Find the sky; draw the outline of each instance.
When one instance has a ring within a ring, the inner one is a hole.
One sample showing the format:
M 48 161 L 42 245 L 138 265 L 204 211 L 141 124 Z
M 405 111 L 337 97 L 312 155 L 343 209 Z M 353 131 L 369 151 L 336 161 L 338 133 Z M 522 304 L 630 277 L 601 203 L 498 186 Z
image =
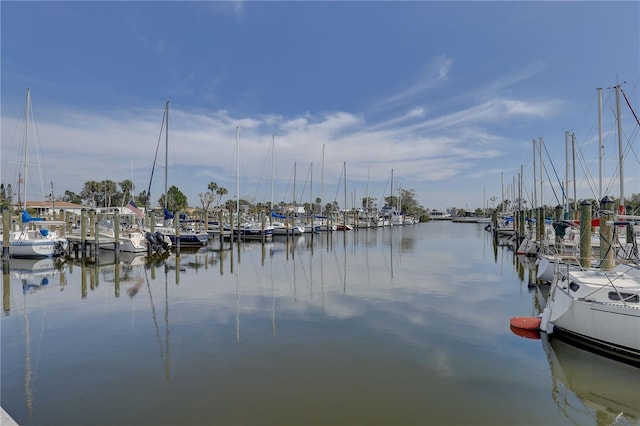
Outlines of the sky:
M 495 2 L 271 1 L 243 2 L 184 1 L 20 2 L 0 1 L 1 37 L 1 179 L 16 190 L 24 141 L 26 91 L 31 90 L 27 186 L 29 200 L 42 200 L 44 194 L 80 193 L 87 180 L 133 180 L 136 194 L 149 189 L 155 202 L 164 191 L 164 176 L 187 196 L 190 207 L 201 206 L 200 197 L 211 181 L 229 190 L 223 200 L 239 197 L 257 202 L 307 202 L 317 198 L 349 208 L 361 205 L 363 196 L 373 197 L 381 207 L 383 198 L 401 189 L 413 191 L 417 202 L 428 209 L 491 207 L 520 194 L 530 204 L 563 205 L 561 184 L 579 199 L 640 193 L 639 127 L 633 112 L 640 116 L 640 1 Z M 169 102 L 168 134 L 163 131 L 164 107 Z M 544 142 L 542 154 L 534 154 L 534 140 Z M 614 86 L 621 86 L 619 115 Z M 598 106 L 597 88 L 602 88 L 602 115 Z M 622 175 L 619 171 L 620 145 L 623 149 Z M 620 117 L 622 131 L 618 139 L 616 116 Z

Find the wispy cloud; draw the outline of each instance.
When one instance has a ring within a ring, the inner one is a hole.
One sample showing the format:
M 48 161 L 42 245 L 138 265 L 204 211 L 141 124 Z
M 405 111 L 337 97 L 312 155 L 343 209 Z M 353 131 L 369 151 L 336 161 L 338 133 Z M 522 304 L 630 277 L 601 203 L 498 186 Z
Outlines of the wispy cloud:
M 245 13 L 246 2 L 242 0 L 237 0 L 233 1 L 216 1 L 206 2 L 206 5 L 208 12 L 216 16 L 230 16 L 234 17 L 239 21 Z
M 426 66 L 417 77 L 416 82 L 409 87 L 374 104 L 374 110 L 381 110 L 400 106 L 408 102 L 415 101 L 417 97 L 446 81 L 453 64 L 453 59 L 445 56 L 440 56 L 434 60 L 434 62 Z
M 553 100 L 536 102 L 499 98 L 438 115 L 428 106 L 415 106 L 398 115 L 371 122 L 366 114 L 337 111 L 321 114 L 306 113 L 293 117 L 278 115 L 234 116 L 226 110 L 208 111 L 172 108 L 169 135 L 170 183 L 179 187 L 194 205 L 210 180 L 234 189 L 235 167 L 236 127 L 240 127 L 242 194 L 253 193 L 259 199 L 269 193 L 265 168 L 272 135 L 276 135 L 276 169 L 275 184 L 281 194 L 290 183 L 293 163 L 299 164 L 301 177 L 305 168 L 314 163 L 314 179 L 323 178 L 323 200 L 332 201 L 340 184 L 344 162 L 348 166 L 349 188 L 362 196 L 366 188 L 379 199 L 388 189 L 389 170 L 395 167 L 398 182 L 415 190 L 419 197 L 434 191 L 429 186 L 464 175 L 476 175 L 479 163 L 511 155 L 507 138 L 496 130 L 494 123 L 503 124 L 547 116 L 557 110 L 559 103 Z M 58 187 L 78 192 L 87 180 L 119 180 L 133 178 L 137 191 L 145 189 L 149 182 L 153 157 L 161 136 L 162 108 L 151 109 L 126 109 L 101 113 L 55 108 L 55 114 L 38 123 L 43 140 L 40 145 L 48 164 L 47 171 Z M 2 143 L 10 137 L 4 132 L 19 120 L 2 116 Z M 314 192 L 320 191 L 320 183 L 314 183 Z M 158 194 L 162 189 L 152 189 L 152 194 Z

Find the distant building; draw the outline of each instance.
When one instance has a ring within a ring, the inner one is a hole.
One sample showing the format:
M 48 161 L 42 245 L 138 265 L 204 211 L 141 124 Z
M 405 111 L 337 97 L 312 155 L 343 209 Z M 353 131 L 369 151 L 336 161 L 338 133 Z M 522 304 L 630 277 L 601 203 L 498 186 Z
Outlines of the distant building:
M 52 216 L 55 212 L 55 215 L 59 215 L 61 211 L 68 212 L 79 215 L 83 209 L 90 210 L 90 206 L 81 205 L 63 201 L 27 201 L 26 206 L 35 212 L 34 216 L 39 217 L 43 217 Z M 18 210 L 18 205 L 14 203 L 11 207 Z

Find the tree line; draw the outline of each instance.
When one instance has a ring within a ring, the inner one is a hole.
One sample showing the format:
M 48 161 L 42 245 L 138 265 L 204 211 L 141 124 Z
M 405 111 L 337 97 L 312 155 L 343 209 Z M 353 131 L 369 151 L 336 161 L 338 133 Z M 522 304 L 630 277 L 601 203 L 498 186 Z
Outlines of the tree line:
M 184 211 L 189 208 L 188 199 L 178 187 L 172 186 L 168 189 L 165 203 L 165 193 L 156 200 L 157 204 L 153 205 L 149 195 L 145 189 L 135 194 L 135 186 L 131 180 L 127 179 L 120 182 L 109 180 L 98 181 L 92 180 L 85 182 L 79 194 L 66 189 L 63 195 L 55 197 L 50 193 L 48 198 L 52 201 L 63 201 L 81 205 L 87 205 L 93 208 L 109 208 L 113 207 L 122 208 L 132 201 L 139 207 L 152 208 L 157 205 L 167 208 L 170 212 Z M 196 209 L 207 212 L 214 208 L 222 208 L 233 211 L 237 208 L 235 199 L 229 199 L 221 206 L 222 198 L 228 194 L 228 190 L 212 181 L 207 186 L 207 190 L 198 194 L 200 204 Z M 388 196 L 383 198 L 383 205 L 395 208 L 400 211 L 424 217 L 428 211 L 416 201 L 415 190 L 400 189 L 397 195 Z M 324 203 L 319 197 L 311 202 L 306 202 L 301 205 L 308 214 L 319 214 L 334 215 L 340 212 L 338 201 Z M 4 208 L 16 203 L 15 194 L 11 185 L 0 184 L 0 206 Z M 254 213 L 271 209 L 270 203 L 254 202 L 244 199 L 240 199 L 239 204 L 243 212 Z M 380 208 L 375 197 L 363 197 L 357 209 L 367 212 L 371 212 Z M 272 207 L 277 211 L 284 212 L 285 207 L 295 203 L 291 202 L 280 201 Z

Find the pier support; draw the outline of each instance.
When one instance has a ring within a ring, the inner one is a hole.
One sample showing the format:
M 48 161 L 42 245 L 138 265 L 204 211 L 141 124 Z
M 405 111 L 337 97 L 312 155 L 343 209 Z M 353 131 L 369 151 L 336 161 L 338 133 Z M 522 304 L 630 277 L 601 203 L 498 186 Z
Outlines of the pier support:
M 87 233 L 87 214 L 86 209 L 82 208 L 81 212 L 80 237 L 81 245 L 80 249 L 81 253 L 81 257 L 84 259 L 86 255 L 86 251 L 87 245 L 86 241 Z M 77 251 L 76 256 L 77 258 Z
M 601 270 L 605 271 L 609 271 L 613 269 L 615 264 L 613 237 L 613 223 L 612 225 L 614 211 L 613 210 L 614 202 L 610 197 L 606 196 L 600 201 L 600 209 L 601 213 L 600 220 L 600 246 Z
M 2 210 L 2 229 L 7 231 L 3 231 L 2 251 L 2 259 L 7 261 L 10 257 L 9 239 L 10 235 L 11 219 L 11 215 L 9 210 L 6 208 Z
M 580 265 L 586 268 L 590 268 L 591 266 L 592 253 L 591 234 L 592 204 L 589 201 L 585 200 L 580 204 Z

